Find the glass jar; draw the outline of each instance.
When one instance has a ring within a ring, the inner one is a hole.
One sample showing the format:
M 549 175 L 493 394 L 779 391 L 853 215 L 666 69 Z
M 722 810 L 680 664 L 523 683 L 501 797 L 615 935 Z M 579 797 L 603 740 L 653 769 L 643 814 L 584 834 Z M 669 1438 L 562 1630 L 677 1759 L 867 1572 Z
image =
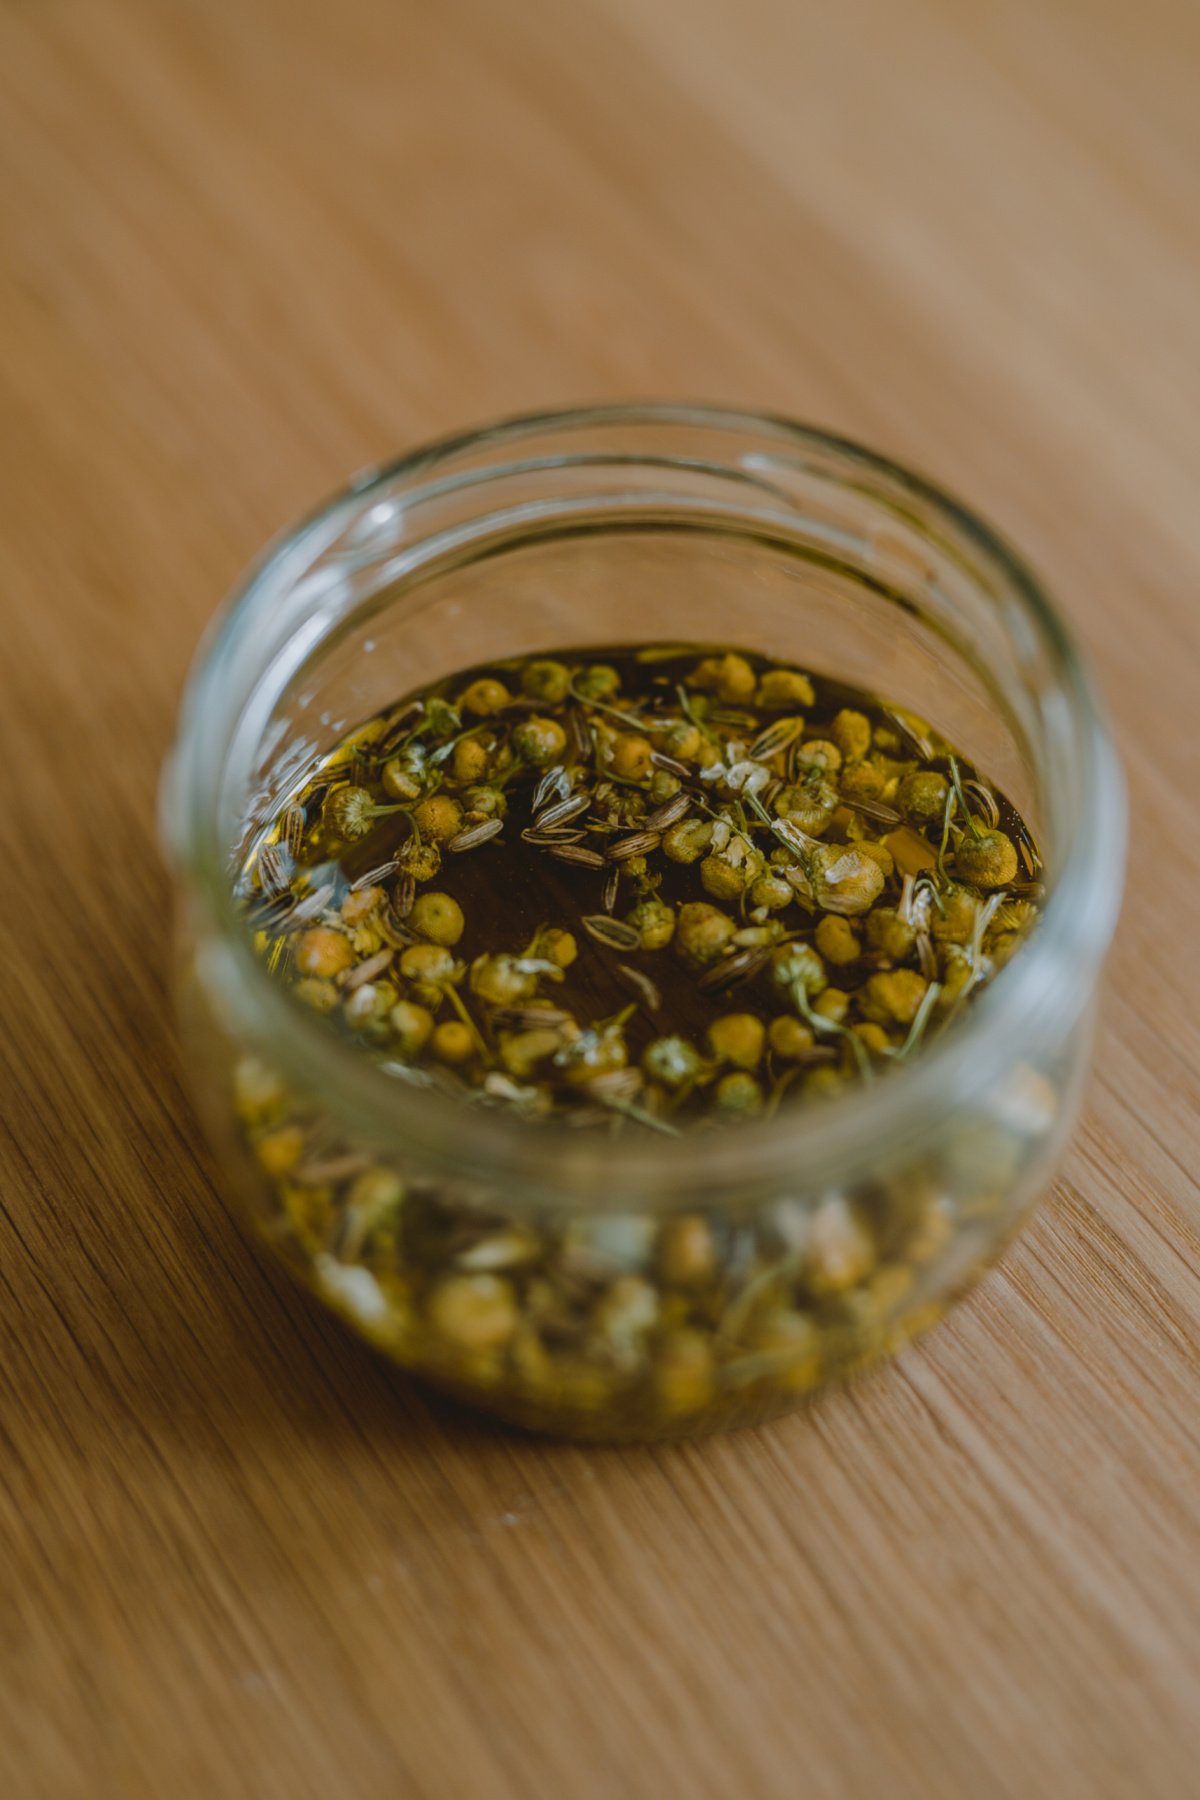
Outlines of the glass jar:
M 1118 913 L 1126 839 L 1123 782 L 1100 706 L 1061 621 L 1022 563 L 971 513 L 921 479 L 856 445 L 780 419 L 676 405 L 623 405 L 520 419 L 444 442 L 362 476 L 269 548 L 210 631 L 191 676 L 162 793 L 162 830 L 178 878 L 179 1018 L 197 1105 L 231 1182 L 268 1245 L 355 1329 L 420 1377 L 525 1427 L 591 1438 L 642 1439 L 764 1420 L 886 1356 L 936 1319 L 994 1260 L 1048 1180 L 1075 1115 L 1090 1045 L 1098 974 Z M 460 1104 L 371 1063 L 269 976 L 234 908 L 234 875 L 264 824 L 347 730 L 407 692 L 468 665 L 553 649 L 646 641 L 736 645 L 859 685 L 929 720 L 1011 798 L 1040 842 L 1047 899 L 1034 935 L 953 1028 L 875 1086 L 739 1127 L 662 1140 L 642 1132 L 602 1138 Z M 302 1178 L 262 1152 L 264 1129 L 302 1132 L 310 1148 Z

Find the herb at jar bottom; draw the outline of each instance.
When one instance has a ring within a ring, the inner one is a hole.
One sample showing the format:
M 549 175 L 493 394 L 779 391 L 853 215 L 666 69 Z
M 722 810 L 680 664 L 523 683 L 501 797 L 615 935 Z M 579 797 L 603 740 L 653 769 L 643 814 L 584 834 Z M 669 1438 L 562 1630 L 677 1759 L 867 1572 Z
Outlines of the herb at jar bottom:
M 749 654 L 648 646 L 553 654 L 473 669 L 402 701 L 346 736 L 282 801 L 246 860 L 238 888 L 255 946 L 276 978 L 389 1075 L 522 1120 L 607 1134 L 753 1131 L 755 1122 L 879 1080 L 926 1051 L 1018 951 L 1038 919 L 1040 858 L 1013 805 L 925 722 L 857 690 Z M 236 1067 L 234 1103 L 252 1155 L 274 1198 L 271 1232 L 289 1243 L 324 1296 L 402 1361 L 529 1424 L 607 1435 L 649 1435 L 766 1414 L 897 1347 L 943 1304 L 934 1268 L 1007 1193 L 1029 1145 L 1051 1128 L 1058 1100 L 1046 1077 L 1019 1066 L 995 1117 L 963 1122 L 954 1174 L 908 1166 L 872 1194 L 779 1201 L 740 1222 L 702 1212 L 519 1221 L 340 1143 L 316 1096 L 299 1097 L 250 1057 Z

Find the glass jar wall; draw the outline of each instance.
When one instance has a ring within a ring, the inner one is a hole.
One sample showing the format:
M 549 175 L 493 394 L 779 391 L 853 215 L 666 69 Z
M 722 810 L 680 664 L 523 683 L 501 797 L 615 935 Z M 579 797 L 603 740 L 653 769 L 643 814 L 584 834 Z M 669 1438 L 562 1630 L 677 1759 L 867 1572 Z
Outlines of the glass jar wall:
M 415 1373 L 527 1427 L 587 1437 L 644 1438 L 766 1419 L 888 1354 L 931 1321 L 991 1263 L 1048 1180 L 1075 1113 L 1089 1046 L 1095 985 L 1119 905 L 1125 839 L 1121 776 L 1094 697 L 1057 617 L 1016 558 L 973 518 L 920 480 L 858 448 L 784 421 L 679 407 L 622 407 L 517 421 L 427 450 L 359 481 L 271 549 L 214 627 L 193 672 L 163 793 L 163 828 L 179 881 L 180 1022 L 198 1108 L 251 1219 L 286 1263 L 353 1326 Z M 643 1132 L 596 1136 L 462 1105 L 369 1062 L 269 976 L 236 909 L 234 879 L 257 834 L 348 729 L 412 690 L 469 665 L 567 647 L 649 641 L 736 645 L 872 691 L 928 720 L 1008 794 L 1039 839 L 1048 897 L 1036 932 L 950 1031 L 874 1087 L 739 1127 L 660 1141 Z

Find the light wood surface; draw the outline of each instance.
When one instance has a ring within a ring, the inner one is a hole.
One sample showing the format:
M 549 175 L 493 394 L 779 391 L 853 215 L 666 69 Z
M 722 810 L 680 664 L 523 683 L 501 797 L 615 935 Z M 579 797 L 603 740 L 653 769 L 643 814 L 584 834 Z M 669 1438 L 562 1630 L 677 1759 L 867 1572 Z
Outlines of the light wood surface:
M 376 0 L 4 0 L 0 7 L 0 849 L 5 880 L 0 1049 L 0 1793 L 12 1800 L 460 1800 L 757 1797 L 782 1800 L 1184 1799 L 1200 1791 L 1200 1021 L 1197 715 L 1200 626 L 1200 7 L 1184 0 Z M 265 1266 L 228 1212 L 183 1097 L 168 1012 L 167 883 L 154 843 L 155 782 L 190 654 L 214 604 L 265 538 L 358 467 L 429 436 L 511 410 L 626 394 L 706 397 L 788 412 L 861 437 L 949 483 L 1021 544 L 1055 590 L 1108 685 L 1135 807 L 1133 865 L 1088 1120 L 1042 1213 L 983 1289 L 898 1365 L 807 1417 L 700 1446 L 613 1452 L 528 1442 L 429 1404 Z

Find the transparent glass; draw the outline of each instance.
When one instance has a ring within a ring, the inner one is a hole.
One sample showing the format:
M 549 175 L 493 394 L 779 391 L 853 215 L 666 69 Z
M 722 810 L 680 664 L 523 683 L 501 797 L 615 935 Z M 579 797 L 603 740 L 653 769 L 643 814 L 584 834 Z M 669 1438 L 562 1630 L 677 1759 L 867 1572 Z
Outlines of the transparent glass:
M 646 1438 L 764 1420 L 886 1356 L 930 1323 L 992 1263 L 1050 1177 L 1075 1113 L 1090 1044 L 1096 983 L 1119 908 L 1125 841 L 1123 782 L 1101 709 L 1060 618 L 1016 556 L 962 506 L 905 470 L 855 445 L 785 420 L 683 406 L 629 404 L 515 420 L 437 445 L 361 477 L 270 547 L 210 630 L 191 676 L 163 789 L 163 834 L 177 874 L 180 1026 L 198 1108 L 230 1179 L 266 1242 L 347 1322 L 420 1377 L 528 1428 L 595 1438 Z M 1010 796 L 1036 834 L 1047 867 L 1045 912 L 1033 936 L 950 1031 L 875 1087 L 734 1129 L 660 1140 L 645 1132 L 599 1138 L 476 1108 L 388 1077 L 269 977 L 235 912 L 233 877 L 262 826 L 344 732 L 410 690 L 473 663 L 569 646 L 650 641 L 738 645 L 868 689 L 926 718 Z M 265 1169 L 254 1135 L 266 1118 L 291 1120 L 311 1145 L 307 1186 Z M 678 1275 L 678 1248 L 699 1234 L 712 1255 L 702 1292 Z M 430 1211 L 446 1228 L 415 1243 L 405 1218 Z

